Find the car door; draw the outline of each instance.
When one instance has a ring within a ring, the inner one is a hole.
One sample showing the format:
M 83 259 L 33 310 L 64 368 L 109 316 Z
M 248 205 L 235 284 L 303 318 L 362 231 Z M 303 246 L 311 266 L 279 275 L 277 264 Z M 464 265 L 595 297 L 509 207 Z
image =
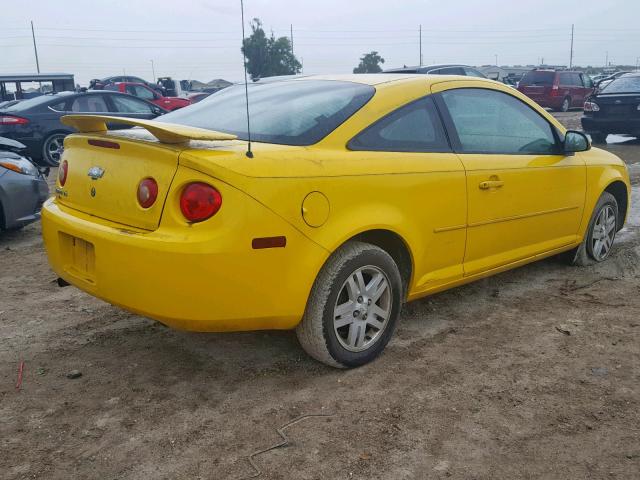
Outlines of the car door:
M 153 119 L 165 112 L 162 109 L 148 102 L 127 95 L 113 94 L 107 97 L 110 103 L 111 110 L 118 116 L 140 119 Z
M 445 116 L 449 137 L 466 170 L 468 203 L 467 242 L 464 263 L 464 274 L 469 276 L 500 267 L 572 244 L 577 241 L 586 188 L 586 167 L 579 155 L 564 155 L 556 128 L 538 111 L 503 88 L 460 82 L 449 82 L 433 86 L 440 91 L 437 101 Z
M 349 142 L 348 147 L 357 162 L 388 166 L 389 175 L 375 175 L 371 182 L 372 187 L 367 194 L 388 196 L 395 205 L 399 206 L 398 217 L 404 219 L 402 224 L 407 226 L 406 238 L 412 246 L 414 269 L 413 293 L 434 289 L 462 277 L 465 239 L 466 203 L 466 187 L 464 169 L 460 160 L 452 151 L 436 108 L 431 96 L 427 96 L 397 109 L 376 122 L 357 135 Z M 355 200 L 352 208 L 357 211 Z

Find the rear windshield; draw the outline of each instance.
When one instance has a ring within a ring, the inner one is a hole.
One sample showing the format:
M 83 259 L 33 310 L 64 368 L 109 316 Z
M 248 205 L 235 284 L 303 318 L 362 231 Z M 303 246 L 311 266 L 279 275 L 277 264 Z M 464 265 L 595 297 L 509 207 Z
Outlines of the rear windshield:
M 555 72 L 532 71 L 525 74 L 520 82 L 520 85 L 545 86 L 551 86 L 553 83 L 555 75 Z
M 318 80 L 306 80 L 304 81 L 288 81 L 260 84 L 250 84 L 249 89 L 249 103 L 252 140 L 268 143 L 295 145 L 310 145 L 318 142 L 341 124 L 371 99 L 376 91 L 372 86 L 349 82 Z M 244 141 L 248 139 L 244 85 L 235 85 L 212 95 L 196 104 L 163 116 L 157 121 L 181 124 L 234 134 Z
M 25 111 L 33 107 L 50 102 L 59 97 L 51 95 L 43 95 L 35 97 L 29 99 L 23 100 L 15 104 L 8 107 L 5 111 L 17 112 L 21 111 Z
M 607 85 L 602 89 L 602 93 L 640 93 L 640 77 L 622 77 L 613 81 Z

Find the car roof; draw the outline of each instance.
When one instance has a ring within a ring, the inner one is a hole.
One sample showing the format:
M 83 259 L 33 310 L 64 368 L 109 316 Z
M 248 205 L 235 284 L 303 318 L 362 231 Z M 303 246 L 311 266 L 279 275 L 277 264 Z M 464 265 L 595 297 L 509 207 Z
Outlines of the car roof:
M 476 69 L 476 67 L 464 64 L 432 64 L 434 65 L 410 66 L 406 66 L 399 68 L 386 69 L 381 73 L 404 73 L 408 72 L 411 73 L 426 72 L 439 69 L 446 68 L 458 68 L 460 67 Z
M 473 80 L 496 83 L 490 80 L 477 77 L 473 77 L 458 75 L 435 75 L 425 74 L 379 73 L 374 74 L 351 74 L 329 75 L 311 75 L 288 80 L 281 80 L 281 82 L 294 81 L 304 81 L 321 80 L 351 82 L 374 86 L 390 83 L 399 82 L 419 82 L 427 86 L 431 84 L 449 80 L 462 80 L 469 81 Z

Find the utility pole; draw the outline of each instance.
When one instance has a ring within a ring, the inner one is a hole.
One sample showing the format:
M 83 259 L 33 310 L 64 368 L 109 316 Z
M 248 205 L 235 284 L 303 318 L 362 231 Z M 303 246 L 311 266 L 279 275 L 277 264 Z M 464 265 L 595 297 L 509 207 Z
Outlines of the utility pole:
M 495 65 L 498 66 L 498 55 L 496 54 L 494 54 L 495 58 Z
M 290 26 L 290 34 L 291 48 L 292 56 L 294 56 L 295 58 L 294 51 L 294 42 L 293 31 L 293 27 L 291 23 Z
M 571 70 L 573 61 L 574 39 L 574 24 L 572 24 L 571 33 L 571 39 L 570 58 L 569 67 Z
M 608 55 L 608 51 L 606 51 L 606 57 L 605 64 L 605 68 L 608 68 L 609 64 Z
M 156 79 L 154 65 L 154 60 L 152 59 L 150 60 L 151 64 L 153 80 L 154 84 L 156 81 Z
M 32 20 L 31 22 L 32 36 L 34 49 L 37 72 L 39 75 L 40 71 L 39 62 L 37 48 L 34 30 L 34 25 Z
M 419 28 L 419 65 L 422 66 L 423 64 L 422 42 L 422 26 L 420 23 Z

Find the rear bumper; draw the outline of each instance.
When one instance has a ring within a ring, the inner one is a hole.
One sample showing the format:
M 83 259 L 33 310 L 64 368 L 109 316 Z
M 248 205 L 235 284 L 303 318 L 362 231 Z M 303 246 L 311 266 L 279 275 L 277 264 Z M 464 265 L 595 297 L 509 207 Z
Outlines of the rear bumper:
M 582 116 L 581 121 L 583 130 L 588 133 L 602 133 L 621 134 L 640 135 L 640 119 L 615 119 L 599 118 L 591 116 Z
M 40 217 L 40 211 L 43 203 L 49 195 L 49 191 L 48 186 L 44 178 L 24 175 L 11 171 L 7 171 L 2 177 L 0 184 L 0 207 L 2 211 L 4 219 L 4 228 L 9 229 L 19 228 L 33 222 L 37 221 Z
M 234 223 L 227 228 L 190 233 L 190 226 L 177 229 L 161 225 L 155 232 L 134 231 L 122 225 L 99 220 L 58 204 L 54 198 L 44 204 L 42 219 L 44 241 L 51 267 L 59 277 L 94 296 L 133 312 L 155 319 L 174 328 L 196 331 L 234 331 L 294 328 L 302 317 L 313 281 L 328 253 L 264 207 L 249 198 L 245 219 L 251 227 L 252 233 Z M 259 250 L 252 249 L 251 238 L 277 234 L 287 236 L 287 247 Z

